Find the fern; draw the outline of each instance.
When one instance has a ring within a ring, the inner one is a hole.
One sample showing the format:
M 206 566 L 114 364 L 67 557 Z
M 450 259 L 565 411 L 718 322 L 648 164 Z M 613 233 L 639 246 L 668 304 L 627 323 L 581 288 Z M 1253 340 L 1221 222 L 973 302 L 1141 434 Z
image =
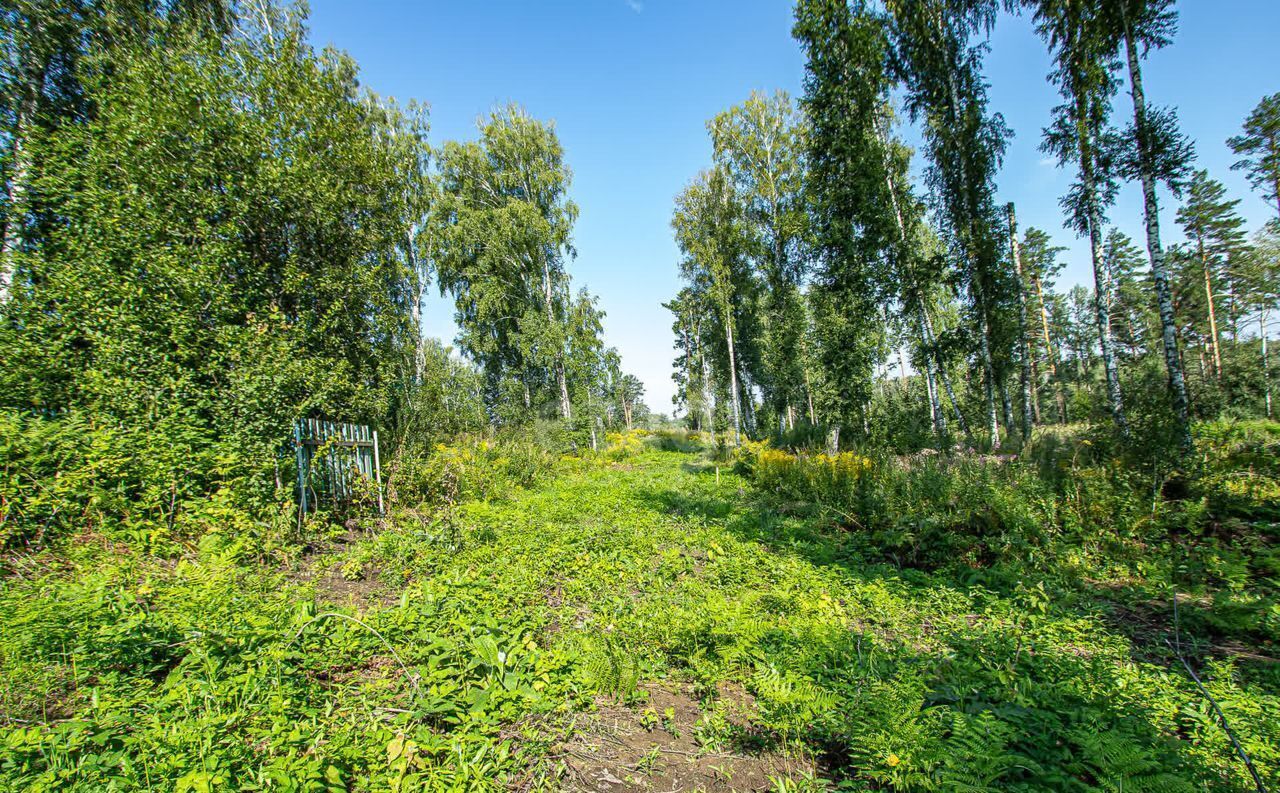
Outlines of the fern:
M 1101 729 L 1079 729 L 1072 732 L 1071 737 L 1079 746 L 1084 764 L 1091 770 L 1098 788 L 1109 793 L 1191 793 L 1196 788 L 1184 779 L 1170 772 L 1168 759 L 1157 756 L 1155 750 L 1136 741 L 1133 737 L 1117 731 Z
M 971 793 L 1001 789 L 1001 782 L 1017 767 L 1030 770 L 1029 762 L 1007 748 L 1011 728 L 988 711 L 974 716 L 958 713 L 951 714 L 949 735 L 946 740 L 945 753 L 939 775 L 941 790 Z
M 634 653 L 621 641 L 612 636 L 605 635 L 597 646 L 586 653 L 583 667 L 588 683 L 598 693 L 620 696 L 624 696 L 634 690 L 639 678 L 639 662 Z

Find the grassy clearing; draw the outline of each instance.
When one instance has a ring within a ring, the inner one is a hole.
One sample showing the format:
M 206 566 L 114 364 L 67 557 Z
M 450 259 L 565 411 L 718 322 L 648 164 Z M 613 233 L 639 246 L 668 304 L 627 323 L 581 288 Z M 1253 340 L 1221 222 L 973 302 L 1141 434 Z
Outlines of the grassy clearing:
M 993 539 L 976 556 L 948 547 L 952 562 L 919 553 L 924 540 L 885 541 L 904 522 L 970 520 L 956 485 L 919 512 L 849 529 L 848 517 L 771 488 L 690 452 L 622 449 L 594 461 L 565 460 L 557 477 L 508 499 L 463 502 L 432 522 L 406 515 L 277 571 L 246 561 L 239 547 L 213 534 L 179 562 L 156 559 L 81 539 L 73 556 L 12 557 L 0 591 L 0 782 L 12 790 L 360 790 L 588 788 L 617 779 L 617 789 L 802 789 L 1247 790 L 1253 786 L 1206 701 L 1161 642 L 1169 630 L 1167 565 L 1134 534 L 1085 549 L 1070 536 L 1036 540 L 1037 559 Z M 1269 585 L 1237 574 L 1183 595 L 1182 642 L 1268 784 L 1280 783 L 1280 684 L 1271 644 Z M 1017 469 L 983 466 L 992 525 L 1019 526 L 992 498 L 1026 484 Z M 1246 559 L 1232 542 L 1200 540 L 1185 546 L 1182 566 Z M 873 492 L 922 496 L 902 483 Z

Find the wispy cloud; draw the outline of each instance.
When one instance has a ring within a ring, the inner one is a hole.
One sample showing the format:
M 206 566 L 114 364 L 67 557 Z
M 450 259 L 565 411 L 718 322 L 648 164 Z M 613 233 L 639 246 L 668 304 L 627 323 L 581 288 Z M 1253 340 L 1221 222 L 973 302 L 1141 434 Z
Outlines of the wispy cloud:
M 1043 157 L 1038 160 L 1038 165 L 1044 167 L 1053 167 L 1057 165 L 1057 161 L 1051 157 Z
M 644 9 L 644 4 L 643 0 L 625 0 L 628 7 L 637 14 L 642 12 Z

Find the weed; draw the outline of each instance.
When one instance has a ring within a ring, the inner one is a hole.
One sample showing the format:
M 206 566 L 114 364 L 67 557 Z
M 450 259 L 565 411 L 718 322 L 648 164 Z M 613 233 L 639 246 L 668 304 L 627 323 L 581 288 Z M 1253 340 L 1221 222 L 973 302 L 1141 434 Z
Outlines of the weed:
M 399 596 L 394 603 L 320 612 L 312 584 L 287 578 L 224 539 L 171 559 L 84 545 L 28 558 L 0 583 L 0 775 L 6 788 L 37 791 L 232 788 L 441 790 L 555 785 L 557 749 L 602 694 L 636 708 L 646 729 L 673 732 L 677 713 L 643 700 L 641 682 L 669 679 L 714 703 L 717 690 L 742 692 L 737 707 L 713 705 L 693 731 L 700 745 L 722 752 L 763 751 L 821 758 L 819 775 L 774 778 L 774 790 L 871 789 L 1251 790 L 1252 784 L 1217 714 L 1163 643 L 1177 590 L 1183 651 L 1267 785 L 1280 779 L 1280 681 L 1270 664 L 1277 622 L 1272 525 L 1249 517 L 1259 507 L 1218 499 L 1212 474 L 1241 466 L 1264 470 L 1253 443 L 1231 435 L 1226 452 L 1209 439 L 1206 472 L 1189 475 L 1185 499 L 1152 501 L 1152 489 L 1104 463 L 1057 453 L 1047 475 L 1041 460 L 796 457 L 785 489 L 756 483 L 773 452 L 758 448 L 753 463 L 714 477 L 691 466 L 689 453 L 645 446 L 622 465 L 567 462 L 496 499 L 489 485 L 459 491 L 446 534 L 403 509 L 325 562 L 332 570 L 375 571 Z M 778 509 L 801 500 L 832 504 L 858 521 L 824 509 Z M 468 453 L 493 468 L 504 454 L 477 448 Z

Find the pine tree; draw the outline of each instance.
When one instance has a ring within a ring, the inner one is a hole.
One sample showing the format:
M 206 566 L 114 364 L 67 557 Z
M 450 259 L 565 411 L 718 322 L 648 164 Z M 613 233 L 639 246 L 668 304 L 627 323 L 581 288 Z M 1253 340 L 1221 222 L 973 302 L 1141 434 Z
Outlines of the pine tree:
M 1108 233 L 1104 243 L 1104 260 L 1107 274 L 1109 310 L 1113 337 L 1125 347 L 1129 357 L 1136 358 L 1144 351 L 1147 340 L 1148 314 L 1148 293 L 1145 287 L 1144 268 L 1145 260 L 1140 251 L 1128 236 L 1113 228 Z
M 1273 223 L 1256 235 L 1241 269 L 1241 288 L 1249 309 L 1256 313 L 1260 348 L 1260 361 L 1263 384 L 1265 415 L 1269 418 L 1273 417 L 1272 379 L 1269 351 L 1270 318 L 1280 303 L 1280 224 Z
M 1217 307 L 1220 298 L 1215 292 L 1215 284 L 1229 277 L 1227 271 L 1232 257 L 1238 255 L 1245 244 L 1244 221 L 1235 210 L 1240 200 L 1227 200 L 1225 186 L 1209 177 L 1207 171 L 1201 170 L 1194 174 L 1189 186 L 1186 200 L 1177 213 L 1177 218 L 1190 242 L 1203 277 L 1203 285 L 1209 329 L 1209 343 L 1214 374 L 1220 379 L 1222 375 L 1221 343 Z
M 1254 188 L 1260 190 L 1264 198 L 1276 202 L 1278 220 L 1280 217 L 1280 92 L 1263 98 L 1246 119 L 1242 135 L 1232 137 L 1227 142 L 1233 152 L 1242 158 L 1232 167 L 1246 172 Z
M 1036 311 L 1039 317 L 1040 339 L 1043 349 L 1039 354 L 1044 357 L 1042 386 L 1053 387 L 1057 406 L 1059 422 L 1065 423 L 1068 419 L 1066 385 L 1058 376 L 1058 352 L 1051 329 L 1050 317 L 1051 311 L 1049 301 L 1054 279 L 1064 266 L 1056 258 L 1065 248 L 1053 245 L 1047 233 L 1033 227 L 1025 232 L 1020 248 L 1023 266 L 1035 297 Z

